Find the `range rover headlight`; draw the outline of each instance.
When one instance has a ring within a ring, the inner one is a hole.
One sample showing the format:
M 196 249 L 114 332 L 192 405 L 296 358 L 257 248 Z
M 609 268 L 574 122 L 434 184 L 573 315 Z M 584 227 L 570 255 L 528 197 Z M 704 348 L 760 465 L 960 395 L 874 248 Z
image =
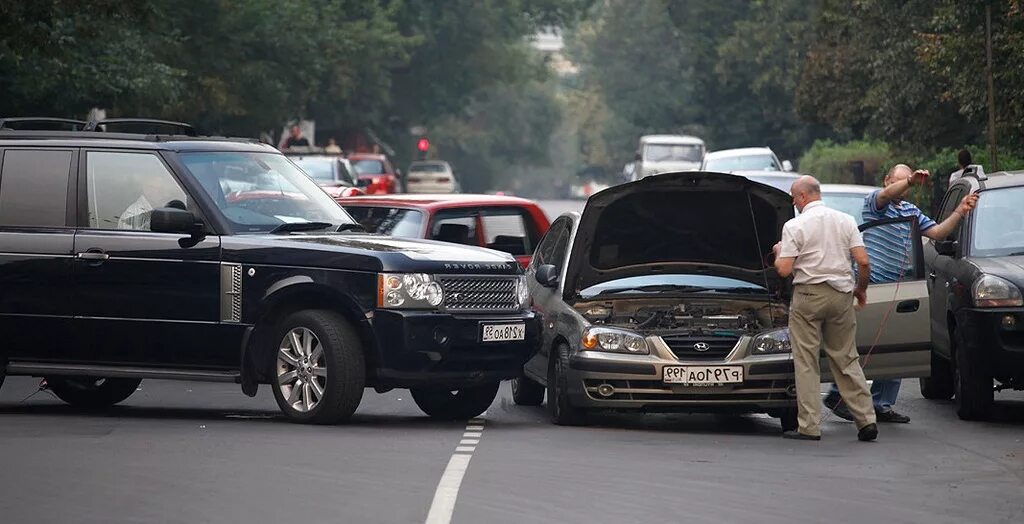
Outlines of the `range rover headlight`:
M 444 296 L 443 291 L 439 283 L 435 281 L 433 275 L 415 273 L 413 274 L 379 274 L 378 279 L 378 307 L 393 309 L 434 309 L 442 304 Z
M 782 328 L 757 335 L 754 339 L 751 353 L 755 355 L 787 353 L 792 353 L 789 328 Z
M 527 284 L 526 277 L 522 275 L 517 278 L 516 289 L 518 302 L 521 309 L 527 309 L 530 305 L 530 297 Z
M 1010 282 L 1002 278 L 990 275 L 985 275 L 976 281 L 972 287 L 972 292 L 974 304 L 978 307 L 1018 307 L 1024 305 L 1021 292 L 1017 286 Z
M 603 327 L 593 327 L 585 330 L 581 339 L 582 350 L 595 351 L 601 351 L 631 354 L 650 354 L 645 338 L 641 335 L 630 331 Z

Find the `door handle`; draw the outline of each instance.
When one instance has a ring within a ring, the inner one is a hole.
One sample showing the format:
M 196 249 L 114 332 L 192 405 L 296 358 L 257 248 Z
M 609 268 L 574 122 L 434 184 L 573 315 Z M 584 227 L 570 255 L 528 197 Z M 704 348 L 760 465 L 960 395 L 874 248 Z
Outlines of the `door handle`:
M 920 307 L 920 302 L 916 299 L 908 300 L 902 301 L 897 304 L 896 311 L 898 313 L 909 313 L 918 311 Z
M 97 266 L 109 259 L 109 255 L 98 249 L 90 249 L 85 252 L 77 253 L 75 258 L 88 262 L 88 265 L 93 266 Z
M 931 271 L 928 276 L 930 280 L 931 279 L 933 282 L 937 277 L 937 275 L 935 271 Z

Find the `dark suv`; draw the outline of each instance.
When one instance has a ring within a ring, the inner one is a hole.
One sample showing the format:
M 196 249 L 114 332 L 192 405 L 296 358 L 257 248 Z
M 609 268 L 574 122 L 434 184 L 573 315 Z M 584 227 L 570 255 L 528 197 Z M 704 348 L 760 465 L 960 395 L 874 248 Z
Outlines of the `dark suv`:
M 0 129 L 0 374 L 42 376 L 55 394 L 70 404 L 94 408 L 112 405 L 129 397 L 143 378 L 239 382 L 244 393 L 255 396 L 258 384 L 270 384 L 281 410 L 294 421 L 329 424 L 352 415 L 365 389 L 409 388 L 420 409 L 437 418 L 469 418 L 483 412 L 495 398 L 499 381 L 517 376 L 537 345 L 539 322 L 530 309 L 520 266 L 510 255 L 473 247 L 369 235 L 317 185 L 272 147 L 244 140 L 84 131 L 14 131 Z
M 926 398 L 947 400 L 955 395 L 958 414 L 964 420 L 985 419 L 991 414 L 995 390 L 1024 388 L 1024 303 L 1021 291 L 1024 287 L 1024 193 L 1024 172 L 985 174 L 978 168 L 972 168 L 951 186 L 943 199 L 939 220 L 945 219 L 954 211 L 963 197 L 972 192 L 980 192 L 978 206 L 946 240 L 926 243 L 925 249 L 931 305 L 932 376 L 921 380 L 921 392 Z

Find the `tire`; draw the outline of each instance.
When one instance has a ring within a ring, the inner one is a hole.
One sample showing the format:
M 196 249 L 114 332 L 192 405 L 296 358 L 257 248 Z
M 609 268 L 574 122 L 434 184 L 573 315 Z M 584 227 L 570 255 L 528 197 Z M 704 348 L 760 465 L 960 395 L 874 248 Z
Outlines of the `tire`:
M 552 355 L 552 364 L 550 368 L 547 389 L 547 408 L 552 421 L 555 425 L 572 426 L 586 424 L 585 411 L 572 405 L 568 395 L 566 370 L 568 369 L 568 345 L 560 344 L 556 350 L 556 354 Z
M 292 422 L 312 424 L 334 424 L 350 418 L 360 403 L 365 385 L 365 359 L 361 342 L 353 327 L 345 318 L 335 312 L 324 310 L 308 310 L 294 313 L 280 322 L 272 340 L 271 364 L 272 389 L 279 408 Z
M 59 398 L 68 404 L 77 408 L 86 409 L 101 409 L 108 408 L 129 398 L 137 389 L 142 379 L 122 378 L 68 377 L 45 377 L 48 388 Z
M 545 387 L 524 375 L 516 378 L 512 380 L 512 394 L 514 402 L 518 405 L 523 406 L 539 406 L 543 403 L 545 395 Z
M 417 388 L 411 389 L 411 394 L 415 403 L 426 414 L 432 418 L 440 420 L 465 420 L 478 416 L 490 407 L 497 395 L 500 383 L 496 381 L 472 387 L 464 388 L 454 391 L 443 389 L 429 389 Z
M 955 331 L 954 335 L 956 342 L 954 356 L 956 363 L 954 375 L 955 393 L 955 400 L 958 416 L 963 420 L 987 420 L 991 413 L 994 401 L 993 377 L 976 355 L 969 351 L 960 333 Z
M 952 363 L 939 355 L 933 350 L 931 353 L 931 375 L 928 377 L 921 377 L 919 380 L 921 393 L 924 398 L 934 400 L 950 400 L 954 395 L 954 375 Z

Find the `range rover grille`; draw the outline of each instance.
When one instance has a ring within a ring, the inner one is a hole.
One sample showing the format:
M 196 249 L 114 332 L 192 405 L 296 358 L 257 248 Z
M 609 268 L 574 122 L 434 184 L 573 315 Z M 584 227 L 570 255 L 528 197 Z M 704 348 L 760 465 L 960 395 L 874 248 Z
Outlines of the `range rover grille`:
M 516 289 L 517 277 L 473 277 L 463 276 L 453 277 L 443 276 L 438 278 L 444 292 L 444 304 L 446 309 L 450 311 L 477 312 L 514 311 L 519 309 Z
M 662 336 L 663 340 L 679 360 L 720 360 L 726 357 L 735 346 L 739 338 L 730 336 Z

